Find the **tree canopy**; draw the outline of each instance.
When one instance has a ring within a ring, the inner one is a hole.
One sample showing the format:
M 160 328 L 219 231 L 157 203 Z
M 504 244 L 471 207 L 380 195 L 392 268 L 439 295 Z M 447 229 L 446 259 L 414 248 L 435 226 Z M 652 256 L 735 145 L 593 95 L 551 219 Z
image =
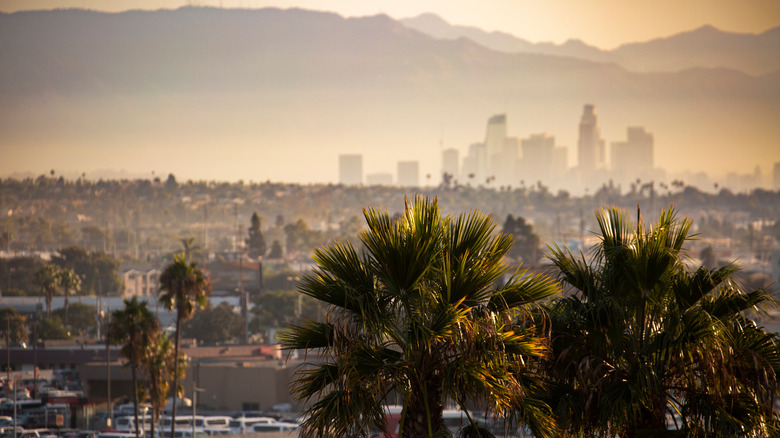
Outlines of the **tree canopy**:
M 6 307 L 1 309 L 0 310 L 0 333 L 2 336 L 1 342 L 5 342 L 6 338 L 10 338 L 10 342 L 23 342 L 27 340 L 27 332 L 25 326 L 26 318 L 12 307 Z
M 233 307 L 227 303 L 222 302 L 220 305 L 206 308 L 197 312 L 191 319 L 183 323 L 182 328 L 182 333 L 184 337 L 197 339 L 199 343 L 208 344 L 228 343 L 235 342 L 240 339 L 244 328 L 243 320 L 240 315 L 233 311 Z
M 247 245 L 248 255 L 253 258 L 263 257 L 267 251 L 265 239 L 261 230 L 262 224 L 262 220 L 258 214 L 254 212 L 251 218 L 250 226 L 248 230 L 248 237 L 245 241 L 246 245 Z
M 536 396 L 541 395 L 534 370 L 524 364 L 545 354 L 545 344 L 527 318 L 534 303 L 559 291 L 552 279 L 523 272 L 505 277 L 508 267 L 503 260 L 512 243 L 511 236 L 493 233 L 495 226 L 489 216 L 477 211 L 455 216 L 442 216 L 436 201 L 418 197 L 407 203 L 404 213 L 394 220 L 388 212 L 372 208 L 363 209 L 367 227 L 359 236 L 366 250 L 361 254 L 348 242 L 338 242 L 315 250 L 316 270 L 301 280 L 299 291 L 328 305 L 327 319 L 295 325 L 282 337 L 284 349 L 321 349 L 322 360 L 301 371 L 295 384 L 296 395 L 309 405 L 304 436 L 355 436 L 367 428 L 385 429 L 383 404 L 403 403 L 400 437 L 437 436 L 448 433 L 442 417 L 444 403 L 478 403 L 498 415 L 509 415 L 529 425 L 538 437 L 552 436 L 554 424 L 550 413 Z
M 673 210 L 662 212 L 657 222 L 648 226 L 640 219 L 633 225 L 622 210 L 611 208 L 597 212 L 600 243 L 587 254 L 575 255 L 563 248 L 554 247 L 550 258 L 560 270 L 560 279 L 571 289 L 572 295 L 555 301 L 548 306 L 551 327 L 552 353 L 546 367 L 551 388 L 549 401 L 565 434 L 575 436 L 611 437 L 670 436 L 776 436 L 776 421 L 772 421 L 780 359 L 777 334 L 756 325 L 751 314 L 776 303 L 769 292 L 762 290 L 744 291 L 732 277 L 737 268 L 733 265 L 710 269 L 705 267 L 690 269 L 686 266 L 685 243 L 689 241 L 690 220 L 678 218 Z

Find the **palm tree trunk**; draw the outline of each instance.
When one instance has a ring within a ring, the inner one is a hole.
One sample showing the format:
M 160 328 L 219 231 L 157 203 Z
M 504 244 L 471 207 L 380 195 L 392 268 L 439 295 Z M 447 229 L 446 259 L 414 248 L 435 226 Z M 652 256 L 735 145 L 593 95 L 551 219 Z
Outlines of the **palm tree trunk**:
M 172 416 L 171 429 L 170 438 L 175 438 L 175 431 L 176 419 L 178 386 L 179 364 L 178 356 L 179 348 L 180 333 L 181 317 L 179 312 L 177 312 L 176 325 L 176 331 L 174 349 L 174 368 L 173 391 Z
M 45 290 L 46 310 L 46 317 L 49 318 L 51 317 L 52 295 L 52 291 L 48 289 Z
M 401 434 L 401 438 L 410 438 L 427 437 L 446 429 L 443 419 L 443 408 L 442 373 L 434 367 L 424 365 L 420 367 L 421 373 L 417 376 L 418 382 L 418 388 L 412 395 L 406 407 L 406 417 Z
M 64 306 L 65 326 L 69 328 L 69 291 L 67 287 L 64 290 Z
M 135 432 L 136 438 L 140 438 L 140 434 L 139 430 L 141 426 L 138 420 L 138 395 L 137 376 L 135 363 L 131 365 L 132 372 L 133 392 L 134 413 L 135 427 Z M 67 298 L 67 292 L 66 295 Z

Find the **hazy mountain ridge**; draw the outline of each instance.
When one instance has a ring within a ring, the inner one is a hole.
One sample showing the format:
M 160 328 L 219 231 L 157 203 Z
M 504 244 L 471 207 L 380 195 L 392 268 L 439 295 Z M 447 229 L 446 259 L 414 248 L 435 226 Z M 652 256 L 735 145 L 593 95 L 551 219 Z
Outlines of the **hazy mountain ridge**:
M 742 34 L 723 31 L 709 25 L 667 37 L 654 39 L 649 41 L 624 44 L 612 50 L 602 50 L 578 40 L 569 40 L 561 45 L 547 42 L 533 43 L 506 33 L 498 32 L 487 32 L 475 27 L 452 25 L 434 14 L 424 14 L 400 21 L 411 28 L 440 39 L 468 38 L 491 49 L 512 53 L 523 52 L 566 56 L 599 62 L 614 62 L 630 70 L 640 72 L 671 72 L 700 67 L 737 69 L 753 75 L 761 75 L 780 69 L 780 27 L 776 27 L 759 34 Z
M 563 80 L 580 74 L 585 80 L 601 76 L 607 83 L 590 85 L 613 87 L 612 80 L 629 81 L 640 91 L 645 87 L 643 76 L 595 61 L 545 53 L 506 53 L 488 50 L 468 39 L 445 41 L 434 39 L 410 30 L 385 15 L 345 19 L 335 14 L 294 9 L 226 10 L 203 8 L 182 8 L 177 10 L 137 11 L 113 14 L 76 10 L 7 14 L 0 16 L 0 35 L 5 43 L 0 49 L 4 67 L 0 71 L 0 86 L 7 95 L 35 93 L 41 90 L 64 92 L 106 92 L 112 90 L 142 91 L 259 89 L 283 86 L 291 88 L 333 87 L 427 86 L 446 89 L 456 82 L 483 77 L 495 79 L 514 77 L 521 79 L 512 86 L 532 89 L 538 84 L 553 83 L 562 95 L 571 91 L 569 83 Z M 691 68 L 681 69 L 681 79 L 695 73 L 704 77 L 725 78 L 722 69 Z M 734 74 L 728 76 L 739 85 L 749 79 Z
M 488 48 L 469 39 L 440 40 L 411 29 L 384 15 L 346 19 L 336 14 L 293 9 L 238 10 L 203 8 L 183 8 L 175 10 L 135 11 L 113 14 L 79 10 L 66 10 L 0 14 L 0 103 L 9 109 L 0 115 L 0 145 L 60 148 L 72 144 L 95 155 L 128 153 L 126 169 L 133 171 L 144 164 L 143 153 L 162 153 L 161 145 L 188 142 L 193 150 L 213 163 L 224 156 L 213 151 L 213 144 L 253 145 L 257 150 L 250 158 L 234 164 L 239 170 L 254 167 L 267 178 L 289 181 L 273 163 L 306 155 L 316 163 L 331 163 L 314 178 L 322 182 L 335 172 L 335 154 L 356 151 L 385 164 L 405 157 L 438 164 L 438 143 L 444 129 L 450 147 L 464 148 L 471 142 L 483 140 L 485 119 L 498 111 L 510 114 L 510 135 L 526 136 L 529 132 L 552 132 L 571 150 L 582 105 L 591 102 L 608 111 L 602 126 L 609 140 L 622 139 L 627 125 L 645 124 L 659 139 L 657 160 L 663 166 L 687 144 L 708 144 L 712 151 L 726 152 L 749 131 L 754 149 L 776 144 L 775 121 L 765 112 L 769 107 L 776 115 L 780 100 L 780 82 L 773 73 L 756 78 L 736 70 L 699 68 L 669 73 L 636 73 L 614 64 L 543 53 L 508 53 Z M 739 106 L 740 129 L 723 133 L 735 117 L 733 107 Z M 170 152 L 170 158 L 194 169 L 191 158 Z M 682 158 L 694 158 L 695 151 L 683 151 Z M 288 145 L 284 148 L 259 147 L 255 145 Z M 679 130 L 679 120 L 686 120 L 686 130 Z

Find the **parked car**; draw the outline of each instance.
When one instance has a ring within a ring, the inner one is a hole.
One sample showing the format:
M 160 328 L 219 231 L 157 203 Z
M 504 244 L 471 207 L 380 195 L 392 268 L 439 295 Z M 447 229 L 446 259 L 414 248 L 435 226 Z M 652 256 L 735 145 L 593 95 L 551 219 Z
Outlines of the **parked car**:
M 229 426 L 232 432 L 232 433 L 241 434 L 245 433 L 250 432 L 255 424 L 270 423 L 275 423 L 278 421 L 274 418 L 270 417 L 243 417 L 241 418 L 235 418 L 230 421 Z
M 195 420 L 195 424 L 196 428 L 228 428 L 230 422 L 232 418 L 227 416 L 196 416 Z
M 293 431 L 298 429 L 298 426 L 290 423 L 275 422 L 277 423 L 262 423 L 253 425 L 252 431 L 256 433 L 278 432 L 287 431 Z
M 135 433 L 119 432 L 102 432 L 98 433 L 97 438 L 135 438 Z

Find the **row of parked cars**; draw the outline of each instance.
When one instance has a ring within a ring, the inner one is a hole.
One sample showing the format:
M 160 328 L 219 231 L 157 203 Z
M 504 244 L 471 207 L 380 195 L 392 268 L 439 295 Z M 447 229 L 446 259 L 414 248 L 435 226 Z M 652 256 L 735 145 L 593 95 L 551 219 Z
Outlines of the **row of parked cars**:
M 300 420 L 296 418 L 273 417 L 256 415 L 239 417 L 206 415 L 177 415 L 175 419 L 176 438 L 192 438 L 194 429 L 196 437 L 234 434 L 291 431 L 297 430 L 300 425 Z M 137 427 L 134 415 L 119 416 L 114 419 L 114 428 L 117 432 L 134 434 L 136 428 L 141 429 L 147 436 L 151 431 L 152 419 L 150 414 L 144 410 L 143 414 L 139 412 L 138 421 L 142 427 Z M 161 438 L 170 438 L 171 425 L 174 420 L 172 416 L 161 416 L 160 423 L 155 425 L 155 436 Z M 122 438 L 118 436 L 105 438 Z

